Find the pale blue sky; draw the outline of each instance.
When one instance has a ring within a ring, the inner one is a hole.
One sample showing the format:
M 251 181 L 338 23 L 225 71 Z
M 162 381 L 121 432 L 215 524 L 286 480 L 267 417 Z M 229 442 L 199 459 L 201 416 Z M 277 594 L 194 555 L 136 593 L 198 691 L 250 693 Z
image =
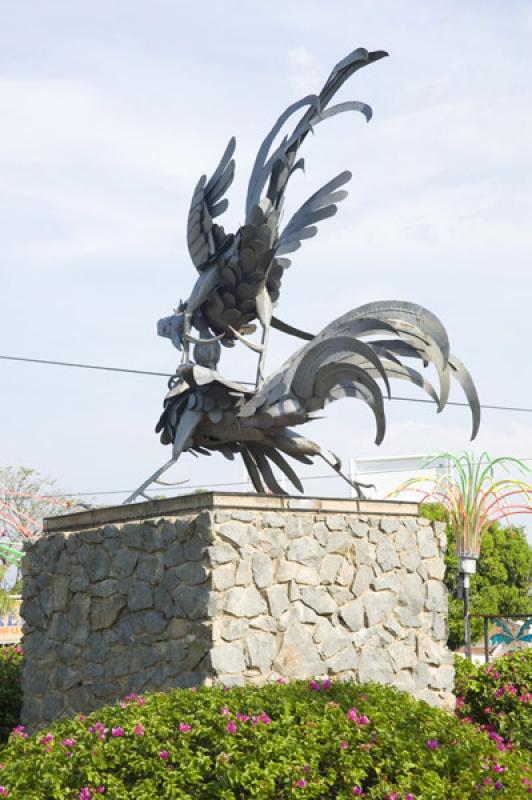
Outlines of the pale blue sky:
M 166 372 L 175 368 L 177 352 L 155 334 L 155 323 L 189 293 L 195 274 L 185 247 L 185 222 L 190 195 L 198 176 L 214 167 L 232 133 L 237 137 L 237 174 L 224 224 L 234 228 L 243 220 L 243 198 L 250 165 L 263 136 L 285 106 L 303 94 L 318 91 L 332 66 L 356 46 L 389 50 L 390 57 L 355 75 L 340 97 L 364 100 L 374 107 L 372 123 L 348 114 L 323 125 L 305 147 L 307 173 L 296 180 L 289 198 L 290 208 L 343 168 L 354 172 L 350 195 L 337 214 L 297 254 L 284 283 L 278 315 L 304 328 L 317 330 L 341 312 L 370 300 L 398 298 L 425 304 L 445 322 L 453 348 L 473 373 L 482 402 L 532 407 L 530 336 L 532 229 L 532 3 L 377 0 L 194 3 L 120 0 L 64 2 L 22 0 L 0 3 L 0 265 L 2 285 L 1 353 L 114 365 Z M 54 478 L 65 492 L 132 488 L 168 456 L 153 432 L 165 387 L 164 379 L 1 363 L 1 463 L 33 466 Z M 437 418 L 431 408 L 412 404 L 389 404 L 386 443 L 376 449 L 371 415 L 362 404 L 346 401 L 329 407 L 326 419 L 308 427 L 307 433 L 347 458 L 464 448 L 468 443 L 470 420 L 466 409 L 449 408 Z M 475 449 L 532 458 L 532 415 L 486 411 Z M 193 485 L 242 480 L 243 469 L 217 458 L 198 461 L 186 456 L 171 475 L 190 478 Z M 242 380 L 251 375 L 251 361 L 240 352 L 221 363 L 225 371 Z M 277 335 L 268 361 L 272 371 L 297 343 Z M 309 493 L 344 493 L 335 480 L 307 483 Z M 318 464 L 309 474 L 324 474 Z

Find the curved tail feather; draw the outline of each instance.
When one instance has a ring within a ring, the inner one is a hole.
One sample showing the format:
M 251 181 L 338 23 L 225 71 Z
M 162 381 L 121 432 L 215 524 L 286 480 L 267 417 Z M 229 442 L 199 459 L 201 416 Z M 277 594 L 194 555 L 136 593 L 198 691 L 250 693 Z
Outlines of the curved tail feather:
M 385 430 L 385 418 L 382 392 L 378 381 L 382 382 L 389 393 L 389 379 L 399 379 L 420 387 L 436 402 L 439 412 L 446 405 L 452 377 L 461 385 L 471 410 L 473 420 L 472 439 L 476 436 L 480 422 L 480 407 L 476 390 L 470 374 L 460 360 L 450 354 L 447 334 L 442 324 L 431 312 L 414 304 L 395 301 L 369 304 L 353 310 L 332 322 L 267 380 L 262 389 L 244 402 L 238 411 L 244 425 L 258 412 L 275 427 L 310 419 L 312 413 L 322 409 L 329 403 L 344 397 L 360 399 L 370 407 L 375 417 L 377 427 L 376 442 L 381 443 Z M 435 366 L 439 379 L 439 394 L 428 380 L 419 372 L 403 362 L 402 358 L 413 359 Z M 374 340 L 369 339 L 384 332 L 390 334 L 389 338 Z

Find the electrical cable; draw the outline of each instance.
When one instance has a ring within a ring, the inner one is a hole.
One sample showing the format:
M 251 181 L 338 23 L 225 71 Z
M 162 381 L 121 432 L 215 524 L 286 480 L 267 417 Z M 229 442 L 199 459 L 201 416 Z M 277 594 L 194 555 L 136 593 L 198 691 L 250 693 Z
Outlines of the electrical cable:
M 166 373 L 135 369 L 114 367 L 73 362 L 69 362 L 4 355 L 0 355 L 0 359 L 5 360 L 30 363 L 78 368 L 123 373 L 146 375 L 170 378 L 174 377 L 175 373 Z M 510 406 L 491 404 L 480 404 L 482 409 L 526 413 L 532 413 L 532 408 Z M 392 396 L 388 399 L 395 401 L 402 401 L 434 405 L 434 401 L 422 398 L 414 398 L 398 396 Z M 469 408 L 468 404 L 464 402 L 454 401 L 447 401 L 447 405 L 452 406 L 464 407 Z M 255 385 L 248 381 L 237 381 L 243 385 Z

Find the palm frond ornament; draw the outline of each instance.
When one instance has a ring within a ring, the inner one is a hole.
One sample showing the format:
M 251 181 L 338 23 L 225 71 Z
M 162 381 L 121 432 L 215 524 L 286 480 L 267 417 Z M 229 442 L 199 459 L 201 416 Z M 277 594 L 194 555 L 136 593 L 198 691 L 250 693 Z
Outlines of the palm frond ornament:
M 171 381 L 157 429 L 163 444 L 172 446 L 172 457 L 124 501 L 129 503 L 141 496 L 185 452 L 204 455 L 220 453 L 229 460 L 240 454 L 256 491 L 285 494 L 273 471 L 281 472 L 299 492 L 304 487 L 286 457 L 309 465 L 315 457 L 323 459 L 361 495 L 362 484 L 354 483 L 342 472 L 340 459 L 313 441 L 294 432 L 292 428 L 310 421 L 328 404 L 345 397 L 362 400 L 372 410 L 376 424 L 376 443 L 380 445 L 385 433 L 383 391 L 390 396 L 390 379 L 405 380 L 425 391 L 441 412 L 447 402 L 452 378 L 462 387 L 473 414 L 472 439 L 480 424 L 480 406 L 472 377 L 459 359 L 452 354 L 444 325 L 428 310 L 407 301 L 372 302 L 351 310 L 314 335 L 273 315 L 292 254 L 317 233 L 317 225 L 336 214 L 338 205 L 348 195 L 344 188 L 352 174 L 345 170 L 311 195 L 284 225 L 281 220 L 287 187 L 305 163 L 298 153 L 307 136 L 324 122 L 346 112 L 358 112 L 369 122 L 373 113 L 366 103 L 354 100 L 331 105 L 332 98 L 352 75 L 384 58 L 388 53 L 359 48 L 337 63 L 319 94 L 308 95 L 286 108 L 261 144 L 251 172 L 246 199 L 244 224 L 231 235 L 216 221 L 228 206 L 226 194 L 234 178 L 236 140 L 232 138 L 212 176 L 202 175 L 194 190 L 188 217 L 187 240 L 189 253 L 198 275 L 189 297 L 179 303 L 173 314 L 158 321 L 158 332 L 182 352 L 182 361 Z M 250 388 L 223 376 L 217 369 L 223 347 L 245 346 L 257 354 L 258 362 L 255 386 Z M 274 373 L 266 377 L 265 363 L 271 327 L 306 343 Z M 434 366 L 439 381 L 436 389 L 417 367 Z M 282 133 L 295 114 L 302 114 L 292 130 Z M 259 324 L 262 332 L 258 341 L 251 338 Z
M 434 502 L 441 503 L 449 516 L 456 535 L 456 549 L 459 557 L 479 558 L 482 537 L 491 524 L 504 519 L 508 525 L 511 515 L 532 513 L 532 485 L 523 479 L 506 477 L 497 478 L 496 473 L 501 470 L 508 471 L 512 469 L 524 477 L 532 473 L 529 467 L 521 460 L 511 457 L 492 457 L 485 451 L 477 458 L 474 454 L 466 452 L 455 454 L 448 452 L 441 452 L 428 457 L 422 466 L 427 468 L 446 460 L 451 468 L 450 473 L 431 478 L 423 477 L 413 477 L 402 484 L 389 495 L 395 496 L 408 490 L 418 493 L 422 503 Z
M 471 660 L 472 649 L 471 640 L 469 592 L 471 575 L 475 573 L 483 536 L 491 524 L 502 519 L 509 525 L 511 516 L 532 513 L 532 485 L 523 479 L 506 477 L 497 479 L 496 471 L 513 469 L 525 477 L 532 472 L 523 461 L 510 457 L 493 458 L 485 451 L 477 458 L 467 451 L 460 454 L 442 452 L 428 457 L 423 466 L 428 467 L 445 460 L 450 464 L 451 472 L 434 478 L 415 477 L 403 483 L 389 496 L 395 496 L 408 490 L 419 493 L 421 502 L 437 502 L 443 505 L 448 514 L 456 536 L 456 550 L 458 555 L 460 588 L 463 593 L 466 649 L 466 656 Z

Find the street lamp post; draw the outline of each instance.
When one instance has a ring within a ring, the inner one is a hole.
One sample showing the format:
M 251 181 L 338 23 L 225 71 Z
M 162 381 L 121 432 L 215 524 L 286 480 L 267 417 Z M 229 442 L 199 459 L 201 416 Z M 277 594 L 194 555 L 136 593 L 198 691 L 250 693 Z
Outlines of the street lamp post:
M 470 662 L 472 659 L 472 646 L 471 635 L 470 612 L 470 598 L 469 594 L 470 588 L 470 576 L 476 573 L 476 568 L 478 555 L 474 554 L 469 554 L 465 555 L 459 555 L 459 570 L 462 582 L 463 588 L 464 616 L 465 636 L 465 653 L 466 657 Z

